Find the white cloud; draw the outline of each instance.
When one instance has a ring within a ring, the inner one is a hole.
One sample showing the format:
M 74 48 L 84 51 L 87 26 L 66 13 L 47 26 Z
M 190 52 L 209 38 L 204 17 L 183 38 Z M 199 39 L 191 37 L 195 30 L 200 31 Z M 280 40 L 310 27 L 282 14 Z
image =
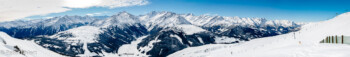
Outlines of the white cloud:
M 103 12 L 99 13 L 89 13 L 85 15 L 92 16 L 99 16 L 103 14 L 103 13 L 107 13 L 106 12 Z
M 44 19 L 48 19 L 53 18 L 55 17 L 44 17 Z
M 102 0 L 62 0 L 64 1 L 64 5 L 65 7 L 74 8 L 85 8 L 89 7 L 96 6 L 100 5 Z
M 213 16 L 218 16 L 218 14 L 216 14 L 206 13 L 202 15 Z
M 86 15 L 90 16 L 94 16 L 94 14 L 90 13 L 86 14 Z
M 144 5 L 148 4 L 148 1 L 144 0 L 104 0 L 106 1 L 101 1 L 101 4 L 98 6 L 108 7 L 112 8 L 119 7 L 123 7 L 131 5 Z
M 0 0 L 0 22 L 3 21 L 10 21 L 35 15 L 44 15 L 52 13 L 58 13 L 68 11 L 72 9 L 70 8 L 79 8 L 98 7 L 106 7 L 110 8 L 123 7 L 130 6 L 143 5 L 148 4 L 148 1 L 144 0 Z

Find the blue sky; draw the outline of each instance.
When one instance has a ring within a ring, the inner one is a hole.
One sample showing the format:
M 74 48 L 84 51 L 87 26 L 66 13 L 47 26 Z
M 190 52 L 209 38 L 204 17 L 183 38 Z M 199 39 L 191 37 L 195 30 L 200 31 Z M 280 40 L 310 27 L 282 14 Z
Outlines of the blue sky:
M 312 22 L 321 21 L 333 18 L 336 14 L 337 13 L 342 13 L 347 12 L 348 9 L 350 9 L 350 1 L 344 0 L 148 0 L 150 4 L 138 6 L 134 6 L 115 8 L 96 7 L 82 8 L 75 8 L 72 10 L 64 12 L 58 13 L 53 13 L 45 15 L 39 15 L 28 17 L 26 18 L 38 18 L 58 16 L 69 15 L 84 15 L 88 14 L 99 13 L 99 15 L 112 15 L 122 11 L 126 11 L 132 14 L 136 15 L 145 14 L 152 11 L 169 11 L 181 14 L 190 13 L 192 13 L 196 15 L 209 14 L 223 16 L 227 16 L 252 17 L 265 18 L 271 20 L 288 20 L 300 22 Z

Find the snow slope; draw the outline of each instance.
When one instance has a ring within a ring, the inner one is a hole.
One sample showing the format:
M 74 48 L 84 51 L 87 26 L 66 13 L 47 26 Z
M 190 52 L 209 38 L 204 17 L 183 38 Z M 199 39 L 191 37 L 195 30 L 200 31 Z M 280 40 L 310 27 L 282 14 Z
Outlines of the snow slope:
M 191 35 L 195 33 L 207 31 L 197 26 L 191 25 L 177 25 L 176 27 L 184 31 L 187 35 Z
M 99 27 L 91 26 L 81 26 L 81 27 L 70 29 L 69 30 L 60 32 L 54 35 L 50 36 L 50 38 L 57 38 L 61 40 L 65 40 L 65 42 L 69 42 L 73 44 L 73 45 L 78 43 L 82 43 L 86 42 L 87 43 L 91 43 L 96 42 L 96 39 L 99 33 L 103 32 L 102 31 Z M 61 37 L 61 34 L 70 34 L 74 37 Z
M 16 39 L 11 37 L 5 33 L 4 32 L 0 32 L 0 57 L 65 57 L 59 54 L 44 48 L 40 46 L 35 43 L 33 42 L 35 41 L 31 41 Z M 13 50 L 16 50 L 15 46 L 16 46 L 20 49 L 19 50 L 23 51 L 23 54 L 20 53 Z
M 49 37 L 52 38 L 57 38 L 61 40 L 65 40 L 63 41 L 69 43 L 72 45 L 83 44 L 84 54 L 80 54 L 77 56 L 93 56 L 98 54 L 94 53 L 91 53 L 88 49 L 87 45 L 88 43 L 92 43 L 97 42 L 97 38 L 98 34 L 102 32 L 99 27 L 91 26 L 81 26 L 81 27 L 70 29 L 66 31 L 60 32 L 52 36 Z M 74 37 L 59 37 L 61 36 L 63 35 L 61 34 L 70 34 Z
M 303 26 L 301 30 L 299 31 L 277 36 L 256 39 L 246 42 L 235 44 L 218 44 L 206 45 L 197 47 L 187 48 L 183 50 L 179 51 L 168 56 L 169 57 L 346 57 L 350 56 L 350 45 L 344 44 L 330 44 L 318 43 L 323 39 L 327 37 L 325 36 L 341 35 L 350 36 L 350 26 L 349 28 L 350 22 L 350 12 L 339 15 L 330 20 L 316 23 L 311 23 Z
M 122 55 L 119 57 L 148 57 L 149 55 L 144 54 L 146 53 L 141 53 L 137 48 L 137 46 L 142 40 L 143 39 L 147 37 L 148 36 L 144 36 L 137 38 L 137 40 L 130 43 L 132 44 L 127 44 L 123 45 L 119 48 L 118 53 L 118 54 Z

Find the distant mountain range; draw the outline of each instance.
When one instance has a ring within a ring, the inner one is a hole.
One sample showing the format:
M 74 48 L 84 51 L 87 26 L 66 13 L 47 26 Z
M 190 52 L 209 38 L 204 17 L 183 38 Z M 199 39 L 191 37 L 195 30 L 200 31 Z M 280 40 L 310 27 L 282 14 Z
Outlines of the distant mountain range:
M 196 16 L 192 14 L 178 14 L 171 12 L 165 12 L 167 11 L 159 12 L 154 11 L 147 14 L 136 16 L 125 12 L 121 12 L 112 16 L 93 17 L 91 16 L 61 16 L 48 19 L 40 19 L 25 21 L 20 21 L 0 22 L 0 30 L 15 38 L 26 40 L 34 40 L 35 43 L 47 49 L 66 56 L 136 56 L 164 57 L 170 54 L 188 47 L 199 46 L 209 44 L 223 44 L 238 43 L 242 41 L 248 41 L 252 39 L 272 36 L 298 31 L 303 24 L 285 20 L 276 20 L 272 21 L 261 18 L 245 18 L 235 17 L 213 16 L 204 15 Z M 130 51 L 121 51 L 124 50 L 119 48 L 125 45 L 132 45 L 136 47 L 134 52 L 128 53 Z M 140 39 L 136 44 L 130 44 L 136 41 Z

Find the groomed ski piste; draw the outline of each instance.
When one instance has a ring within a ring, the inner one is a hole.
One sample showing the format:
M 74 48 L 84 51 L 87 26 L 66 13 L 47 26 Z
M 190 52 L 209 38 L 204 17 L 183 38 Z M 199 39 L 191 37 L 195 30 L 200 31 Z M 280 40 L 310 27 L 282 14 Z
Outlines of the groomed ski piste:
M 254 39 L 250 41 L 238 43 L 236 44 L 211 44 L 202 46 L 187 48 L 172 54 L 167 57 L 349 57 L 350 55 L 350 45 L 346 44 L 339 44 L 323 43 L 319 43 L 328 36 L 342 35 L 346 36 L 350 36 L 350 12 L 336 16 L 335 18 L 325 21 L 318 22 L 314 23 L 310 23 L 301 27 L 303 28 L 299 31 L 281 35 L 271 37 L 267 37 L 258 39 Z

